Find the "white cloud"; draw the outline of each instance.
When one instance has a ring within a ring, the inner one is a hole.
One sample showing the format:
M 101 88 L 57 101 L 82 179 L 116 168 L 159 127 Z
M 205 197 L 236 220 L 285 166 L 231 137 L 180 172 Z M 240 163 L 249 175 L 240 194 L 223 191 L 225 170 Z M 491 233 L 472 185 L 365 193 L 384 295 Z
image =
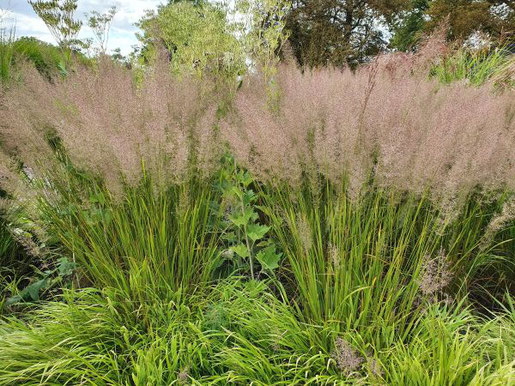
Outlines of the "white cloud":
M 55 41 L 44 23 L 39 18 L 30 16 L 16 12 L 11 12 L 7 18 L 5 19 L 5 23 L 8 28 L 13 27 L 15 31 L 17 37 L 24 36 L 32 36 L 36 37 L 41 40 L 51 43 L 55 43 Z
M 113 5 L 117 5 L 118 11 L 113 21 L 109 43 L 109 50 L 111 51 L 119 47 L 124 55 L 132 51 L 132 46 L 138 43 L 135 33 L 139 30 L 134 25 L 145 13 L 147 9 L 156 9 L 158 5 L 164 2 L 163 0 L 78 0 L 78 8 L 76 16 L 82 20 L 86 20 L 85 13 L 95 10 L 99 12 L 104 12 Z M 26 0 L 0 0 L 0 15 L 3 15 L 5 11 L 10 11 L 3 19 L 3 26 L 8 28 L 12 26 L 15 26 L 17 36 L 32 36 L 47 42 L 55 43 L 51 35 L 45 25 L 35 14 Z M 88 27 L 84 25 L 79 35 L 80 38 L 91 38 L 92 34 Z

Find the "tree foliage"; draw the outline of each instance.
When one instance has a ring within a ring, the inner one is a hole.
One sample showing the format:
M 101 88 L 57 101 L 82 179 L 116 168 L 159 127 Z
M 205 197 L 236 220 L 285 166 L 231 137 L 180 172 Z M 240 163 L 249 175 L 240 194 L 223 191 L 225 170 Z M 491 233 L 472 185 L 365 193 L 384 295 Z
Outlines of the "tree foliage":
M 290 42 L 298 62 L 303 66 L 314 67 L 326 65 L 342 66 L 347 65 L 355 65 L 365 61 L 371 56 L 376 54 L 388 44 L 381 24 L 386 22 L 397 12 L 406 7 L 406 2 L 402 0 L 386 1 L 378 0 L 374 1 L 362 0 L 294 0 L 291 11 L 287 20 L 287 26 L 291 32 Z
M 117 6 L 113 6 L 104 13 L 101 13 L 95 10 L 91 12 L 88 16 L 87 24 L 93 32 L 96 41 L 98 45 L 98 49 L 101 54 L 105 54 L 107 50 L 107 46 L 109 38 L 109 34 L 112 21 L 117 11 Z
M 426 21 L 425 20 L 426 13 L 429 6 L 429 0 L 412 0 L 412 1 L 408 8 L 398 13 L 393 19 L 391 23 L 391 28 L 393 33 L 389 45 L 394 48 L 398 49 L 402 51 L 406 51 L 413 47 L 422 35 Z
M 388 47 L 405 51 L 415 47 L 421 36 L 432 33 L 441 23 L 448 23 L 448 40 L 464 41 L 475 34 L 480 33 L 494 43 L 509 40 L 513 41 L 513 31 L 515 31 L 515 1 L 511 0 L 373 0 L 293 0 L 292 7 L 287 18 L 287 27 L 290 33 L 290 42 L 300 66 L 313 67 L 331 65 L 340 67 L 346 65 L 354 66 L 367 60 Z
M 236 11 L 239 15 L 238 32 L 245 48 L 245 52 L 252 61 L 259 66 L 268 77 L 272 77 L 279 59 L 279 54 L 285 42 L 287 41 L 289 32 L 286 29 L 286 19 L 291 7 L 291 3 L 286 0 L 238 0 L 236 3 Z
M 442 23 L 447 24 L 448 32 L 447 37 L 449 41 L 463 41 L 475 34 L 479 33 L 486 37 L 492 42 L 496 44 L 513 41 L 515 28 L 515 1 L 510 0 L 412 0 L 410 7 L 406 10 L 397 14 L 392 24 L 393 35 L 390 46 L 404 51 L 413 47 L 422 35 L 431 33 Z
M 152 60 L 160 48 L 165 48 L 174 71 L 194 73 L 201 75 L 206 72 L 236 75 L 243 71 L 245 64 L 245 60 L 242 49 L 237 39 L 233 34 L 226 20 L 226 13 L 222 8 L 208 3 L 178 2 L 159 7 L 157 13 L 151 11 L 140 21 L 139 25 L 143 32 L 139 37 L 144 45 L 142 53 L 145 60 Z
M 74 18 L 78 0 L 29 0 L 29 2 L 36 14 L 41 18 L 60 47 L 65 48 L 69 48 L 77 42 L 76 38 L 82 26 L 82 22 Z
M 426 30 L 429 31 L 435 28 L 438 24 L 447 19 L 449 24 L 449 39 L 465 39 L 473 33 L 479 31 L 488 34 L 492 39 L 497 40 L 507 33 L 512 33 L 515 29 L 515 1 L 509 0 L 505 1 L 499 0 L 432 0 L 427 12 L 429 19 L 426 25 Z

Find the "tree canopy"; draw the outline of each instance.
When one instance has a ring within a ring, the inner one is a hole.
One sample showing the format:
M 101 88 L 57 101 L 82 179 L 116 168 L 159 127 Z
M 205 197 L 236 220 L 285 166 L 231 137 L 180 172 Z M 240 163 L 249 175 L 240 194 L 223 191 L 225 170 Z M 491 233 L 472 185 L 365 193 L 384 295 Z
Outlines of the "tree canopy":
M 159 49 L 165 49 L 169 57 L 173 69 L 177 71 L 195 72 L 200 74 L 205 71 L 218 73 L 223 71 L 233 74 L 241 72 L 245 64 L 241 48 L 235 36 L 230 29 L 226 19 L 226 14 L 223 9 L 209 3 L 185 2 L 171 2 L 167 5 L 159 7 L 157 12 L 150 12 L 140 21 L 139 25 L 144 33 L 138 37 L 144 43 L 143 54 L 146 60 L 152 60 Z
M 290 33 L 290 43 L 296 58 L 301 66 L 314 67 L 327 65 L 340 66 L 348 65 L 353 66 L 366 61 L 386 48 L 391 48 L 405 51 L 413 48 L 421 36 L 428 34 L 444 22 L 448 27 L 448 40 L 463 41 L 478 32 L 494 43 L 512 41 L 515 28 L 515 1 L 511 0 L 344 0 L 293 0 L 292 6 L 287 18 L 287 28 Z
M 331 64 L 336 66 L 353 65 L 365 61 L 367 57 L 374 55 L 386 47 L 388 43 L 386 33 L 388 21 L 397 13 L 409 6 L 405 0 L 396 0 L 390 1 L 380 0 L 294 0 L 291 11 L 288 18 L 287 27 L 291 32 L 290 41 L 294 54 L 301 65 L 312 67 Z
M 392 47 L 402 50 L 410 49 L 422 34 L 431 32 L 442 23 L 446 23 L 448 28 L 448 39 L 462 41 L 476 33 L 480 33 L 494 43 L 506 43 L 513 42 L 515 27 L 515 0 L 412 0 L 410 8 L 404 12 L 399 13 L 393 29 L 394 33 L 391 42 Z

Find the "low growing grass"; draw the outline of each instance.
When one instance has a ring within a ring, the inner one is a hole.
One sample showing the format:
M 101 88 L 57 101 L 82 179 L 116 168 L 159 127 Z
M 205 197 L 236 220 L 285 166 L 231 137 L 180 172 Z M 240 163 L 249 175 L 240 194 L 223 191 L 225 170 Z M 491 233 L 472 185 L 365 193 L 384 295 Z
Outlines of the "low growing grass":
M 26 316 L 24 320 L 9 318 L 0 323 L 0 357 L 2 361 L 0 384 L 118 384 L 122 385 L 175 384 L 344 384 L 349 383 L 410 385 L 417 384 L 501 384 L 514 379 L 510 353 L 514 329 L 513 318 L 500 316 L 485 323 L 460 306 L 453 310 L 438 304 L 430 305 L 417 319 L 410 337 L 396 336 L 390 346 L 378 349 L 366 342 L 367 338 L 354 331 L 340 334 L 331 329 L 301 322 L 287 302 L 272 295 L 265 282 L 231 279 L 223 281 L 211 288 L 207 296 L 196 296 L 163 302 L 158 298 L 152 302 L 150 324 L 143 323 L 136 313 L 120 313 L 125 308 L 106 291 L 101 292 L 90 290 L 65 293 L 61 302 L 48 303 Z

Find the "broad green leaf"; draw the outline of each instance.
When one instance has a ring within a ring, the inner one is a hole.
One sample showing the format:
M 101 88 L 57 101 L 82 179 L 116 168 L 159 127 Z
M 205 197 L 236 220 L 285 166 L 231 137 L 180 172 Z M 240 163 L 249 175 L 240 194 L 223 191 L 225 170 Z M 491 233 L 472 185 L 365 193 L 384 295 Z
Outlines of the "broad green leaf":
M 240 179 L 240 180 L 246 188 L 247 187 L 253 182 L 253 179 L 251 175 L 247 172 L 246 171 Z
M 39 300 L 39 295 L 41 290 L 46 288 L 48 284 L 49 279 L 46 277 L 33 283 L 29 285 L 22 290 L 19 295 L 14 296 L 8 300 L 7 304 L 13 304 L 17 302 L 22 300 L 27 301 L 34 301 Z
M 70 261 L 65 257 L 59 259 L 58 271 L 60 276 L 69 276 L 73 274 L 73 272 L 76 268 L 76 263 Z
M 259 217 L 257 213 L 252 209 L 250 209 L 251 213 L 251 219 L 252 221 L 256 221 Z
M 244 193 L 243 200 L 246 205 L 253 203 L 257 198 L 256 194 L 251 190 L 249 190 Z
M 239 227 L 247 225 L 250 221 L 250 220 L 255 218 L 258 215 L 251 209 L 253 208 L 246 208 L 243 213 L 239 212 L 229 216 L 229 220 L 235 225 Z
M 20 302 L 24 300 L 23 299 L 21 295 L 14 295 L 16 296 L 9 297 L 6 301 L 5 303 L 7 306 L 15 304 Z
M 229 249 L 232 250 L 234 252 L 239 256 L 243 258 L 245 258 L 249 256 L 249 252 L 247 248 L 244 244 L 238 244 L 240 245 L 233 246 Z
M 105 197 L 102 193 L 92 194 L 94 193 L 90 194 L 90 198 L 89 199 L 90 203 L 98 203 L 102 205 L 106 204 L 105 203 Z
M 237 238 L 235 232 L 228 232 L 222 236 L 224 240 L 229 241 L 227 242 L 233 243 L 237 241 Z
M 241 199 L 244 193 L 243 192 L 238 186 L 232 186 L 230 190 L 231 193 L 235 195 L 239 198 Z
M 256 257 L 263 269 L 269 270 L 271 271 L 278 268 L 280 259 L 282 254 L 280 253 L 276 253 L 274 246 L 269 246 L 259 251 Z
M 270 227 L 262 225 L 256 224 L 249 224 L 247 228 L 247 236 L 254 242 L 263 238 L 265 234 L 269 231 Z

